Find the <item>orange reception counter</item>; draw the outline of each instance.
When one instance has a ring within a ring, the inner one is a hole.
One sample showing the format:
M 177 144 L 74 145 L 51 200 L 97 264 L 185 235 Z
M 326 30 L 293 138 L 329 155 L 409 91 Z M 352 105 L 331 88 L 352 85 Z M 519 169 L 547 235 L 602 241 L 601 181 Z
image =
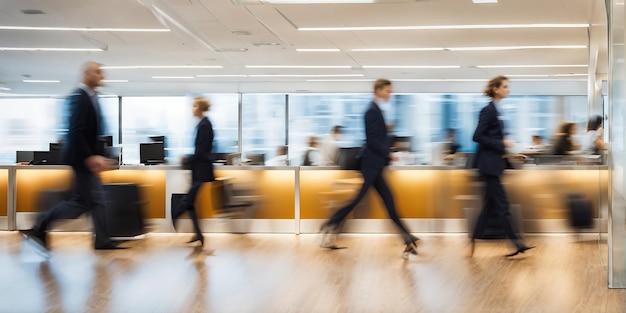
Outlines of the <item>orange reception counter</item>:
M 322 222 L 339 207 L 351 199 L 360 186 L 362 176 L 356 171 L 339 170 L 335 167 L 313 167 L 215 166 L 217 181 L 203 185 L 196 204 L 204 232 L 317 233 Z M 608 192 L 608 171 L 606 166 L 588 165 L 525 165 L 522 169 L 507 171 L 503 179 L 511 203 L 519 206 L 525 232 L 572 232 L 568 225 L 567 195 L 577 193 L 585 195 L 592 203 L 595 227 L 588 231 L 606 231 Z M 466 213 L 470 209 L 479 210 L 482 204 L 482 186 L 474 170 L 442 166 L 390 166 L 385 175 L 394 194 L 396 205 L 400 215 L 413 232 L 467 232 Z M 72 171 L 66 166 L 8 166 L 0 166 L 0 229 L 25 229 L 31 226 L 38 211 L 47 209 L 51 204 L 44 195 L 70 190 L 72 181 Z M 190 183 L 190 172 L 174 165 L 158 165 L 152 166 L 124 165 L 120 169 L 103 173 L 101 177 L 104 184 L 132 183 L 139 186 L 143 216 L 150 232 L 173 232 L 169 209 L 186 193 Z M 379 196 L 372 189 L 352 213 L 343 230 L 349 232 L 382 233 L 395 233 Z M 91 226 L 87 219 L 59 223 L 54 229 L 63 230 L 88 230 Z M 182 232 L 191 232 L 191 223 L 184 217 L 177 228 Z

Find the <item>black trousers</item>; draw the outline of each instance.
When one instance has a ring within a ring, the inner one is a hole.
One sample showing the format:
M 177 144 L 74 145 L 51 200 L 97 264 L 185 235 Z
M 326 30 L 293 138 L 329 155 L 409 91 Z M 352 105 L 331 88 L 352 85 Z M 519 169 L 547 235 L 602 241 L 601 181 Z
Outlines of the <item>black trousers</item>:
M 87 212 L 91 212 L 95 236 L 95 247 L 110 244 L 110 239 L 106 225 L 106 211 L 104 190 L 99 176 L 94 174 L 86 169 L 73 168 L 74 176 L 74 181 L 73 194 L 70 200 L 62 202 L 43 213 L 38 216 L 34 230 L 38 231 L 42 233 L 47 231 L 53 221 L 60 219 L 74 219 Z
M 500 176 L 481 174 L 482 178 L 486 184 L 483 208 L 475 226 L 472 238 L 480 238 L 484 231 L 489 218 L 494 212 L 498 216 L 500 223 L 504 230 L 506 235 L 513 243 L 516 247 L 520 248 L 520 243 L 519 238 L 515 232 L 512 225 L 511 216 L 509 210 L 509 204 L 506 193 L 502 185 Z
M 195 234 L 199 237 L 203 235 L 199 226 L 199 222 L 195 208 L 195 203 L 199 190 L 203 183 L 202 181 L 192 181 L 192 184 L 187 194 L 176 207 L 172 208 L 172 218 L 175 219 L 179 217 L 186 212 L 187 212 L 192 222 Z
M 410 243 L 416 240 L 416 237 L 411 235 L 407 228 L 399 218 L 395 206 L 392 193 L 384 178 L 382 169 L 366 168 L 361 169 L 364 181 L 356 197 L 348 204 L 340 209 L 331 217 L 327 223 L 328 226 L 333 227 L 338 227 L 352 210 L 353 210 L 366 194 L 369 188 L 373 186 L 383 200 L 389 216 L 392 220 L 399 230 L 405 243 Z

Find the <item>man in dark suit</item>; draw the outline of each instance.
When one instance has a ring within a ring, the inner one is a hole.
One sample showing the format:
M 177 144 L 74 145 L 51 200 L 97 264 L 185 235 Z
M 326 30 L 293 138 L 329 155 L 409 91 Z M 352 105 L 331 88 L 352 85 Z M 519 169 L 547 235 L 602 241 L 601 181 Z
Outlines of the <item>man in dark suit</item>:
M 185 168 L 191 169 L 192 175 L 192 184 L 190 190 L 178 206 L 172 207 L 171 214 L 173 223 L 175 228 L 176 221 L 183 213 L 188 212 L 193 224 L 195 235 L 188 243 L 199 241 L 202 247 L 204 244 L 204 238 L 201 231 L 195 208 L 195 203 L 198 191 L 204 182 L 210 182 L 215 180 L 213 168 L 212 152 L 214 135 L 212 125 L 204 113 L 210 109 L 210 102 L 205 97 L 196 97 L 193 104 L 192 111 L 193 116 L 199 120 L 196 130 L 195 145 L 194 153 L 190 155 L 185 156 L 182 163 Z
M 374 85 L 374 98 L 364 116 L 366 136 L 366 142 L 360 154 L 361 170 L 364 181 L 358 194 L 353 200 L 334 214 L 322 227 L 323 236 L 320 247 L 333 249 L 337 248 L 334 242 L 340 224 L 365 195 L 371 186 L 379 193 L 390 217 L 400 231 L 406 246 L 403 254 L 403 258 L 408 258 L 410 254 L 417 254 L 417 243 L 419 239 L 411 234 L 399 218 L 395 206 L 391 191 L 384 178 L 383 169 L 393 159 L 388 141 L 387 127 L 379 105 L 386 103 L 391 99 L 392 85 L 388 79 L 378 79 Z
M 512 141 L 505 137 L 504 125 L 501 118 L 502 111 L 499 106 L 500 101 L 509 95 L 509 89 L 508 78 L 504 76 L 499 76 L 490 80 L 483 93 L 493 100 L 481 110 L 478 125 L 472 139 L 479 144 L 474 160 L 473 168 L 478 168 L 480 174 L 486 185 L 483 208 L 472 234 L 471 247 L 471 254 L 473 255 L 475 239 L 481 237 L 488 219 L 493 211 L 497 214 L 508 238 L 514 243 L 516 251 L 506 256 L 514 256 L 532 248 L 525 245 L 515 232 L 512 225 L 507 196 L 501 182 L 501 177 L 507 165 L 507 160 L 503 157 L 506 153 L 506 148 L 512 146 Z
M 100 138 L 103 128 L 103 118 L 95 89 L 100 86 L 104 76 L 99 64 L 94 62 L 88 62 L 83 67 L 82 80 L 78 88 L 67 99 L 70 111 L 68 136 L 62 151 L 62 162 L 71 166 L 74 174 L 74 192 L 72 198 L 57 205 L 38 216 L 37 221 L 33 228 L 23 232 L 23 235 L 32 240 L 46 250 L 48 246 L 46 233 L 54 220 L 76 218 L 84 213 L 91 212 L 94 226 L 94 249 L 119 249 L 116 243 L 111 241 L 107 231 L 106 223 L 104 191 L 98 173 L 115 168 L 114 162 L 103 156 L 104 148 Z

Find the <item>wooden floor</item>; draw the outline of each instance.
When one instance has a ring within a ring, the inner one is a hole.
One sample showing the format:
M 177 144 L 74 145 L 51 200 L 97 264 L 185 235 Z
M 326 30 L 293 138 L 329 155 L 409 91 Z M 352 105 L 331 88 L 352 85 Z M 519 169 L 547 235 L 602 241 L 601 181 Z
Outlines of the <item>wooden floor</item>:
M 582 239 L 569 235 L 549 235 L 527 236 L 527 244 L 539 246 L 522 257 L 508 260 L 501 257 L 512 249 L 503 241 L 480 241 L 473 259 L 468 257 L 468 240 L 463 234 L 421 234 L 420 255 L 407 261 L 401 258 L 402 243 L 397 235 L 345 235 L 338 241 L 348 249 L 328 251 L 317 248 L 318 235 L 257 235 L 207 234 L 208 247 L 217 249 L 213 254 L 195 251 L 184 243 L 190 234 L 150 234 L 144 239 L 124 244 L 132 249 L 111 251 L 92 251 L 89 233 L 55 233 L 51 235 L 52 257 L 45 263 L 15 232 L 0 232 L 0 312 L 260 312 L 551 312 L 626 312 L 626 290 L 607 288 L 607 241 L 598 240 L 598 235 L 585 235 Z

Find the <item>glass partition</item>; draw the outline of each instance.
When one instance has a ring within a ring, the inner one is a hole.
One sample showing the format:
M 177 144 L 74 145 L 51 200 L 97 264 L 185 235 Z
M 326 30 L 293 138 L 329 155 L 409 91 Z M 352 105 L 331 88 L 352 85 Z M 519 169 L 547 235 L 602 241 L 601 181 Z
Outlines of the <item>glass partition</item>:
M 625 137 L 626 115 L 624 111 L 626 96 L 625 72 L 624 63 L 625 54 L 624 45 L 624 14 L 625 7 L 623 1 L 613 0 L 607 1 L 607 6 L 609 10 L 609 111 L 610 138 L 609 163 L 611 173 L 609 191 L 610 195 L 609 216 L 609 237 L 608 247 L 609 253 L 608 268 L 609 288 L 626 288 L 626 258 L 625 254 L 626 234 L 626 190 L 624 184 L 626 164 Z
M 193 141 L 195 137 L 195 127 L 198 121 L 193 117 L 191 111 L 193 99 L 196 95 L 192 95 L 185 97 L 122 97 L 122 141 L 124 164 L 139 164 L 139 143 L 150 142 L 150 136 L 165 136 L 165 156 L 168 163 L 178 164 L 181 155 L 193 152 Z M 205 96 L 209 99 L 212 105 L 207 115 L 211 121 L 215 132 L 214 152 L 236 152 L 238 148 L 238 94 L 210 94 Z
M 287 145 L 286 136 L 286 96 L 283 94 L 243 94 L 242 98 L 242 149 L 243 157 L 246 158 L 251 154 L 263 155 L 263 160 L 268 161 L 275 157 L 279 146 Z

